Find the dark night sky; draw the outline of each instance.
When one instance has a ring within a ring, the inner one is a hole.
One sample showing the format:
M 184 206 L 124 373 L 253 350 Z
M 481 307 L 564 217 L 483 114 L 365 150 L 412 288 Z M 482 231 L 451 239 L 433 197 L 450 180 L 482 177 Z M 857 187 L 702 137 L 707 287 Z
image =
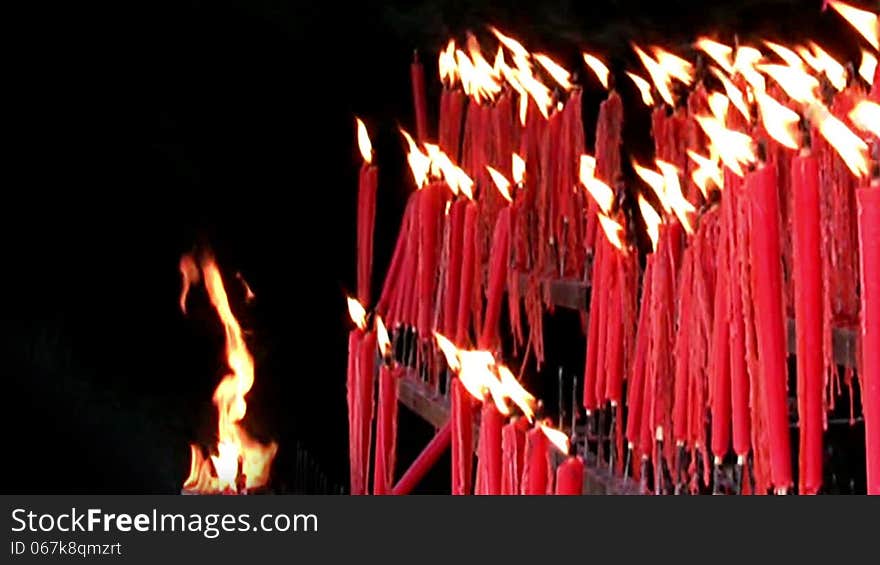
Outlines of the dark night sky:
M 377 233 L 377 271 L 383 272 L 408 186 L 398 181 L 403 161 L 395 125 L 412 126 L 407 65 L 415 47 L 425 50 L 433 89 L 434 52 L 449 34 L 493 22 L 574 63 L 578 45 L 613 54 L 618 63 L 630 39 L 670 38 L 678 46 L 702 29 L 758 31 L 751 18 L 763 11 L 781 25 L 763 26 L 773 36 L 817 30 L 817 19 L 804 16 L 803 6 L 821 2 L 713 2 L 711 10 L 699 1 L 637 2 L 545 1 L 525 8 L 522 2 L 459 1 L 356 3 L 269 0 L 46 5 L 23 17 L 11 55 L 13 74 L 3 81 L 17 99 L 6 107 L 14 180 L 4 183 L 0 237 L 2 280 L 0 338 L 6 444 L 4 491 L 82 492 L 174 492 L 186 472 L 189 439 L 208 440 L 214 424 L 210 395 L 222 371 L 222 332 L 201 291 L 193 300 L 193 315 L 185 320 L 177 309 L 179 256 L 197 241 L 210 242 L 226 275 L 236 313 L 253 334 L 250 342 L 257 361 L 256 385 L 249 399 L 254 427 L 281 442 L 280 468 L 286 468 L 284 447 L 303 440 L 335 481 L 345 482 L 347 461 L 344 379 L 347 325 L 343 295 L 354 280 L 354 202 L 358 156 L 353 144 L 353 115 L 363 115 L 373 133 L 382 171 Z M 258 295 L 255 305 L 245 308 L 231 274 L 240 270 Z M 431 432 L 414 420 L 402 423 L 404 441 L 415 446 Z

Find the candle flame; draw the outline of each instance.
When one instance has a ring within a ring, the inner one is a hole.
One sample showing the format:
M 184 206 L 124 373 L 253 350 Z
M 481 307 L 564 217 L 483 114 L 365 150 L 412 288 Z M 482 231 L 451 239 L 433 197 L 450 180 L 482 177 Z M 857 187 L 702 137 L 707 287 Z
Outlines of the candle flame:
M 536 403 L 535 397 L 527 391 L 517 379 L 506 365 L 498 365 L 497 370 L 505 396 L 511 400 L 521 411 L 531 423 L 534 418 L 534 410 Z
M 359 150 L 366 164 L 371 164 L 372 160 L 372 146 L 366 127 L 360 118 L 356 118 L 357 128 L 357 137 Z
M 534 58 L 547 72 L 565 91 L 569 91 L 574 87 L 570 79 L 572 74 L 544 53 L 535 53 Z
M 659 227 L 662 223 L 662 218 L 650 203 L 645 199 L 643 195 L 638 194 L 638 202 L 641 214 L 646 224 L 646 230 L 652 243 L 652 249 L 656 252 L 659 239 Z
M 526 164 L 524 159 L 514 152 L 512 155 L 512 174 L 515 184 L 521 185 L 524 181 L 526 169 Z
M 801 70 L 805 70 L 805 63 L 797 53 L 791 49 L 782 45 L 769 41 L 764 41 L 764 44 L 769 48 L 790 67 Z M 760 66 L 758 70 L 762 70 Z
M 457 70 L 457 66 L 455 58 L 455 54 L 456 48 L 454 39 L 450 39 L 445 49 L 440 52 L 438 59 L 439 73 L 441 81 L 448 86 L 453 86 L 455 82 Z
M 407 160 L 411 170 L 417 188 L 420 189 L 426 184 L 431 166 L 431 158 L 420 150 L 410 134 L 404 130 L 400 129 L 401 133 L 407 142 L 408 148 Z
M 797 126 L 800 121 L 799 115 L 764 92 L 756 91 L 755 96 L 763 127 L 772 138 L 785 147 L 792 149 L 798 149 L 800 145 Z
M 605 214 L 609 214 L 613 206 L 615 196 L 613 190 L 606 183 L 594 177 L 595 169 L 595 159 L 587 154 L 580 157 L 579 180 L 598 205 L 601 211 Z
M 700 189 L 704 197 L 708 199 L 708 189 L 710 180 L 718 189 L 723 189 L 723 177 L 722 172 L 716 160 L 703 156 L 691 150 L 687 150 L 688 156 L 697 164 L 697 168 L 692 172 L 691 177 L 694 182 Z
M 186 302 L 190 288 L 194 285 L 199 283 L 200 279 L 200 273 L 197 265 L 192 255 L 187 253 L 181 256 L 179 267 L 182 277 L 182 289 L 179 300 L 179 304 L 182 312 L 186 315 Z
M 526 62 L 520 61 L 517 68 L 510 71 L 517 82 L 526 93 L 530 96 L 545 119 L 549 117 L 549 112 L 553 105 L 553 98 L 552 93 L 548 87 L 535 77 Z M 521 108 L 521 121 L 524 123 L 523 113 Z
M 695 74 L 695 68 L 690 62 L 670 52 L 656 46 L 651 48 L 656 60 L 667 75 L 678 80 L 688 86 L 693 85 Z
M 719 69 L 713 67 L 711 72 L 718 78 L 722 85 L 728 98 L 733 105 L 747 121 L 751 119 L 750 115 L 750 111 L 743 92 Z
M 510 181 L 501 173 L 492 167 L 490 166 L 485 166 L 488 172 L 502 197 L 508 202 L 513 202 L 510 193 Z
M 454 372 L 460 371 L 460 363 L 458 355 L 459 350 L 450 340 L 438 332 L 434 332 L 435 339 L 438 347 L 444 355 L 446 359 L 448 367 Z
M 527 59 L 529 56 L 528 50 L 519 42 L 511 37 L 506 35 L 496 28 L 490 26 L 490 31 L 495 35 L 499 42 L 511 51 L 515 58 Z
M 862 35 L 875 50 L 880 50 L 880 16 L 869 11 L 860 9 L 836 0 L 831 0 L 827 3 L 846 20 L 856 31 Z
M 810 110 L 811 120 L 818 128 L 820 133 L 836 151 L 853 174 L 860 178 L 867 177 L 870 171 L 868 153 L 868 145 L 842 122 L 834 116 L 823 106 L 816 104 Z
M 663 175 L 663 194 L 661 199 L 672 211 L 688 234 L 693 234 L 693 227 L 689 216 L 696 213 L 695 207 L 687 200 L 682 192 L 679 177 L 679 169 L 673 164 L 657 159 L 656 163 Z
M 610 72 L 608 68 L 600 59 L 589 53 L 583 51 L 582 56 L 585 63 L 594 73 L 604 88 L 607 90 L 609 85 L 608 81 Z
M 754 149 L 754 143 L 751 137 L 744 133 L 726 128 L 717 118 L 710 116 L 696 116 L 696 120 L 710 140 L 712 148 L 719 156 L 724 164 L 733 172 L 739 176 L 743 176 L 742 164 L 754 163 L 757 159 Z
M 643 102 L 647 106 L 652 107 L 655 103 L 651 91 L 651 87 L 649 82 L 643 78 L 631 72 L 626 72 L 626 74 L 633 82 L 639 91 Z
M 665 180 L 663 174 L 643 166 L 633 159 L 632 165 L 636 173 L 652 190 L 658 198 L 666 213 L 671 213 L 671 209 L 665 197 L 665 187 L 664 189 Z
M 360 330 L 366 330 L 366 318 L 367 314 L 365 309 L 361 303 L 356 299 L 351 297 L 347 297 L 347 301 L 348 311 L 351 319 Z
M 867 100 L 863 100 L 858 103 L 848 115 L 853 124 L 860 129 L 871 133 L 876 137 L 880 138 L 880 104 Z
M 730 104 L 730 99 L 719 92 L 711 92 L 706 99 L 710 110 L 715 117 L 717 119 L 722 122 L 726 121 L 727 116 Z
M 671 83 L 671 76 L 665 68 L 657 60 L 653 58 L 635 44 L 632 47 L 639 57 L 643 65 L 647 71 L 655 88 L 665 102 L 671 106 L 675 105 L 674 99 L 670 89 Z
M 537 425 L 554 447 L 564 454 L 568 454 L 570 447 L 569 438 L 567 434 L 548 425 L 540 421 Z
M 623 227 L 616 221 L 602 213 L 598 213 L 599 222 L 609 242 L 617 249 L 623 251 L 625 247 L 622 239 L 623 231 Z
M 861 61 L 858 72 L 861 78 L 868 84 L 872 84 L 878 63 L 877 57 L 872 53 L 862 48 L 861 55 Z
M 377 343 L 380 354 L 384 357 L 390 356 L 391 352 L 391 341 L 385 325 L 381 317 L 382 316 L 376 316 L 375 323 L 376 327 Z
M 695 44 L 696 48 L 704 52 L 717 64 L 729 74 L 733 74 L 734 70 L 733 65 L 733 48 L 730 46 L 705 37 L 700 37 Z
M 811 41 L 807 43 L 809 48 L 801 47 L 796 48 L 797 52 L 806 63 L 817 73 L 823 73 L 834 88 L 839 92 L 845 89 L 847 82 L 847 73 L 844 66 L 818 45 Z
M 736 72 L 745 79 L 748 84 L 755 90 L 762 91 L 766 89 L 766 83 L 764 78 L 756 69 L 756 65 L 763 60 L 763 55 L 761 51 L 756 48 L 748 46 L 739 46 L 736 51 L 733 65 Z
M 760 71 L 766 74 L 776 82 L 783 90 L 789 98 L 801 103 L 806 103 L 817 100 L 817 93 L 820 85 L 818 80 L 807 72 L 805 68 L 798 68 L 788 65 L 784 65 L 768 64 L 759 66 Z

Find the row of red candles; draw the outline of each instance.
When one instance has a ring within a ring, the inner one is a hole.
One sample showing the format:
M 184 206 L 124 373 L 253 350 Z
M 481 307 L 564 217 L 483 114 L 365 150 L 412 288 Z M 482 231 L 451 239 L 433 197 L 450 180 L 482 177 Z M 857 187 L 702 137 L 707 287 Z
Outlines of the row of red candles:
M 440 104 L 439 149 L 476 173 L 477 198 L 452 196 L 452 183 L 465 196 L 473 187 L 445 177 L 426 184 L 410 198 L 384 287 L 375 309 L 393 326 L 413 326 L 420 340 L 419 356 L 435 385 L 438 381 L 432 335 L 435 330 L 453 337 L 456 344 L 497 352 L 501 348 L 498 326 L 503 294 L 506 289 L 514 344 L 522 346 L 519 273 L 528 273 L 525 308 L 530 328 L 528 347 L 543 361 L 540 318 L 545 306 L 539 281 L 551 274 L 581 276 L 592 253 L 592 289 L 584 384 L 584 406 L 589 412 L 626 403 L 628 418 L 616 417 L 620 454 L 624 438 L 635 456 L 695 477 L 707 469 L 681 469 L 685 452 L 723 459 L 731 445 L 740 462 L 753 454 L 756 492 L 785 491 L 792 485 L 788 424 L 785 308 L 794 310 L 800 430 L 799 491 L 815 494 L 822 486 L 822 449 L 825 415 L 839 389 L 830 351 L 831 324 L 842 319 L 859 319 L 854 264 L 861 257 L 861 389 L 866 430 L 869 492 L 880 490 L 880 435 L 872 425 L 880 416 L 877 347 L 877 277 L 870 274 L 880 268 L 877 187 L 857 187 L 843 160 L 816 129 L 809 133 L 812 148 L 791 152 L 759 123 L 728 113 L 726 127 L 749 133 L 764 148 L 762 159 L 740 177 L 728 162 L 722 171 L 720 205 L 706 197 L 694 226 L 663 200 L 663 188 L 656 189 L 665 211 L 642 277 L 640 302 L 638 256 L 628 244 L 595 235 L 600 216 L 628 224 L 617 190 L 612 203 L 586 199 L 583 191 L 575 192 L 584 144 L 580 120 L 580 91 L 574 88 L 546 118 L 531 101 L 523 126 L 516 122 L 512 91 L 501 92 L 491 104 L 446 82 Z M 352 428 L 352 492 L 367 492 L 376 346 L 373 332 L 354 331 L 350 342 L 349 401 Z M 652 128 L 657 158 L 683 172 L 694 171 L 687 154 L 707 147 L 707 134 L 698 119 L 712 104 L 702 83 L 691 90 L 683 107 L 654 109 Z M 499 479 L 486 485 L 478 472 L 479 492 L 520 492 L 499 477 L 497 461 L 521 461 L 523 419 L 502 428 L 490 402 L 484 402 L 478 452 Z M 392 491 L 397 379 L 404 369 L 384 361 L 380 366 L 374 493 Z M 594 176 L 614 184 L 621 176 L 620 150 L 623 103 L 613 89 L 599 111 Z M 370 304 L 369 278 L 377 174 L 368 151 L 361 175 L 358 223 L 358 297 Z M 453 493 L 470 493 L 471 398 L 452 380 Z M 416 62 L 412 68 L 418 139 L 425 144 L 427 124 L 423 71 Z M 867 94 L 855 80 L 834 98 L 830 111 L 841 119 Z M 486 189 L 493 181 L 489 165 L 515 177 L 517 190 L 511 195 Z M 501 159 L 516 147 L 528 171 L 517 178 L 514 161 Z M 686 199 L 701 202 L 696 181 L 684 173 Z M 777 87 L 771 94 L 795 108 L 799 107 Z M 483 448 L 484 434 L 496 439 L 498 450 Z M 876 70 L 872 98 L 880 97 Z M 860 249 L 855 242 L 856 226 L 860 227 Z M 646 220 L 652 209 L 641 203 Z M 850 203 L 858 201 L 859 219 Z

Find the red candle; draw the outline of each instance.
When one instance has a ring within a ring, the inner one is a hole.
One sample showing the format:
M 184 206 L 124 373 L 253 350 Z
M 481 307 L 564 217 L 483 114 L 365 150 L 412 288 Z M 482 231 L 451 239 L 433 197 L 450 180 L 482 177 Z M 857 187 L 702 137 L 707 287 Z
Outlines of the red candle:
M 445 285 L 443 327 L 444 335 L 455 336 L 457 325 L 456 321 L 458 312 L 462 262 L 462 251 L 464 220 L 466 201 L 458 200 L 451 205 L 448 217 L 449 227 L 449 252 L 447 264 Z
M 482 488 L 479 494 L 492 495 L 502 495 L 502 428 L 504 424 L 504 418 L 490 398 L 483 401 L 481 413 L 480 432 L 478 451 L 480 459 L 479 463 L 482 476 Z
M 464 222 L 462 242 L 462 261 L 458 312 L 456 321 L 457 325 L 455 342 L 459 347 L 463 347 L 468 337 L 468 333 L 474 288 L 476 253 L 477 208 L 474 202 L 470 201 L 466 205 L 464 211 Z
M 631 446 L 635 447 L 639 445 L 640 439 L 643 410 L 645 384 L 645 369 L 649 340 L 651 292 L 651 286 L 654 253 L 647 256 L 646 268 L 644 272 L 638 324 L 636 335 L 636 343 L 631 375 L 628 388 L 627 402 L 628 412 L 626 431 L 626 437 Z
M 717 255 L 717 278 L 713 309 L 713 321 L 711 355 L 709 366 L 711 425 L 711 449 L 717 460 L 726 455 L 730 441 L 731 409 L 731 368 L 730 353 L 731 327 L 735 322 L 730 313 L 733 298 L 730 295 L 730 271 L 728 230 L 722 227 Z M 737 413 L 738 418 L 744 416 L 746 422 L 748 418 L 748 411 L 743 414 Z M 729 199 L 726 193 L 724 198 Z
M 611 287 L 613 283 L 615 256 L 614 258 L 614 250 L 605 237 L 601 233 L 596 242 L 596 246 L 601 249 L 600 275 L 597 287 L 592 287 L 591 291 L 597 293 L 598 297 L 597 310 L 591 310 L 590 315 L 597 317 L 598 329 L 598 343 L 596 355 L 595 384 L 596 389 L 595 394 L 598 409 L 605 408 L 606 370 L 606 359 L 611 320 L 609 316 Z
M 549 441 L 544 432 L 537 426 L 527 432 L 526 437 L 525 460 L 522 481 L 522 495 L 546 495 L 552 493 L 552 472 L 549 448 Z
M 357 376 L 357 416 L 358 458 L 357 462 L 356 483 L 357 489 L 352 488 L 352 494 L 367 494 L 370 460 L 370 448 L 371 444 L 374 397 L 375 364 L 377 353 L 376 333 L 368 330 L 363 336 L 360 346 Z
M 425 83 L 423 66 L 419 60 L 416 52 L 411 65 L 411 78 L 417 137 L 420 143 L 426 142 L 428 138 L 427 99 L 426 101 Z
M 523 470 L 526 433 L 527 420 L 523 419 L 518 419 L 505 425 L 502 431 L 502 495 L 518 495 L 521 491 L 520 487 Z
M 458 378 L 453 378 L 451 386 L 452 468 L 452 485 L 451 489 L 453 495 L 466 495 L 471 493 L 473 450 L 473 399 Z
M 673 437 L 677 445 L 684 445 L 688 437 L 688 422 L 687 418 L 688 398 L 688 391 L 690 382 L 689 365 L 691 350 L 690 320 L 693 304 L 693 280 L 695 265 L 694 246 L 685 251 L 679 290 L 678 316 L 678 331 L 676 336 L 675 355 L 674 399 L 673 412 Z
M 498 327 L 503 301 L 503 295 L 507 280 L 507 271 L 509 263 L 510 249 L 510 206 L 505 206 L 498 215 L 492 241 L 489 265 L 489 283 L 485 318 L 483 322 L 483 329 L 478 343 L 480 349 L 488 350 L 496 348 L 499 342 Z
M 624 302 L 626 298 L 627 286 L 625 267 L 628 261 L 617 248 L 609 248 L 613 274 L 609 283 L 610 290 L 608 303 L 606 307 L 607 323 L 609 327 L 607 338 L 607 352 L 605 360 L 606 386 L 603 397 L 614 406 L 618 406 L 622 399 L 624 350 L 624 336 L 625 326 L 631 322 L 624 318 Z
M 372 269 L 373 245 L 378 168 L 372 164 L 372 149 L 366 129 L 362 121 L 357 118 L 358 138 L 358 144 L 364 160 L 359 176 L 357 212 L 357 292 L 358 300 L 363 304 L 371 304 L 370 286 Z
M 880 184 L 875 179 L 871 185 L 857 190 L 858 212 L 861 265 L 861 299 L 862 403 L 865 426 L 867 471 L 867 493 L 873 495 L 880 495 Z M 877 86 L 877 79 L 875 74 L 875 91 Z
M 592 276 L 587 343 L 584 377 L 584 392 L 583 405 L 587 411 L 596 409 L 599 405 L 599 400 L 596 395 L 597 370 L 598 362 L 598 352 L 600 341 L 600 317 L 599 312 L 603 287 L 602 284 L 603 260 L 605 245 L 601 242 L 605 239 L 599 239 L 596 248 L 592 269 Z
M 751 250 L 756 332 L 760 367 L 761 372 L 768 432 L 772 482 L 777 490 L 784 491 L 792 485 L 791 471 L 787 392 L 786 342 L 779 223 L 779 199 L 777 191 L 775 169 L 771 166 L 765 166 L 747 175 L 745 193 L 750 200 Z
M 583 459 L 578 456 L 569 456 L 565 460 L 557 469 L 556 482 L 556 495 L 582 495 L 583 491 L 584 473 L 584 464 Z
M 383 495 L 390 494 L 393 485 L 396 447 L 398 398 L 398 382 L 399 372 L 388 365 L 384 364 L 380 367 L 379 378 L 379 395 L 376 426 L 376 439 L 373 488 L 374 495 Z
M 347 398 L 349 425 L 350 477 L 350 494 L 361 494 L 361 478 L 357 475 L 360 468 L 359 459 L 360 452 L 359 441 L 360 435 L 358 425 L 358 393 L 359 389 L 358 372 L 358 363 L 363 335 L 363 330 L 355 329 L 349 332 L 347 378 Z
M 444 193 L 448 190 L 443 183 L 432 183 L 422 188 L 419 200 L 419 248 L 418 264 L 418 315 L 417 328 L 421 339 L 430 339 L 433 331 L 434 297 L 437 276 L 438 254 L 438 239 L 439 221 L 441 217 Z
M 384 315 L 389 312 L 400 290 L 402 273 L 408 252 L 407 247 L 409 230 L 413 215 L 414 203 L 417 199 L 415 192 L 409 199 L 403 217 L 390 264 L 386 276 L 380 298 L 377 304 L 376 310 Z M 398 321 L 386 315 L 386 321 L 393 322 Z
M 824 370 L 823 363 L 823 309 L 822 286 L 820 200 L 818 161 L 815 156 L 806 151 L 792 160 L 791 173 L 794 204 L 793 281 L 794 282 L 798 405 L 800 427 L 799 460 L 799 493 L 804 494 L 816 494 L 822 486 L 823 438 L 824 425 L 823 404 Z

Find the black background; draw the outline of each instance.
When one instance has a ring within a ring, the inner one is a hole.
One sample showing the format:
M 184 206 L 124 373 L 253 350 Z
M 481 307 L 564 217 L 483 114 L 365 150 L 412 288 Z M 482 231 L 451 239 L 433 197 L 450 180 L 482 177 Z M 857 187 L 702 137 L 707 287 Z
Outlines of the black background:
M 290 446 L 298 440 L 308 447 L 334 482 L 347 483 L 347 441 L 344 385 L 347 321 L 343 296 L 354 284 L 354 226 L 356 175 L 361 160 L 354 146 L 354 114 L 364 117 L 373 135 L 381 171 L 377 224 L 375 288 L 381 279 L 409 186 L 403 179 L 403 155 L 395 127 L 413 128 L 408 67 L 414 47 L 425 53 L 431 111 L 436 101 L 435 53 L 449 35 L 493 23 L 575 67 L 578 46 L 608 54 L 616 67 L 629 60 L 627 41 L 658 41 L 677 49 L 703 30 L 718 30 L 728 41 L 736 29 L 746 38 L 815 36 L 833 41 L 844 27 L 831 14 L 820 18 L 818 1 L 737 2 L 733 1 L 595 2 L 557 0 L 531 3 L 490 1 L 365 2 L 233 0 L 37 4 L 7 20 L 10 29 L 4 90 L 14 98 L 5 104 L 9 180 L 2 185 L 0 241 L 0 352 L 4 422 L 3 491 L 78 492 L 176 492 L 186 472 L 189 440 L 210 443 L 215 424 L 211 393 L 223 371 L 221 328 L 201 289 L 193 295 L 189 319 L 178 311 L 178 258 L 198 241 L 210 243 L 225 274 L 234 310 L 247 329 L 257 364 L 256 384 L 249 398 L 248 427 L 282 445 L 276 469 L 282 476 L 291 467 Z M 402 461 L 412 457 L 432 431 L 413 417 L 401 421 Z M 258 297 L 246 307 L 233 273 L 240 270 Z M 582 340 L 574 320 L 565 320 L 567 340 L 548 344 L 548 351 Z M 586 121 L 592 120 L 598 93 L 587 97 Z M 571 361 L 573 371 L 584 354 L 575 347 Z

